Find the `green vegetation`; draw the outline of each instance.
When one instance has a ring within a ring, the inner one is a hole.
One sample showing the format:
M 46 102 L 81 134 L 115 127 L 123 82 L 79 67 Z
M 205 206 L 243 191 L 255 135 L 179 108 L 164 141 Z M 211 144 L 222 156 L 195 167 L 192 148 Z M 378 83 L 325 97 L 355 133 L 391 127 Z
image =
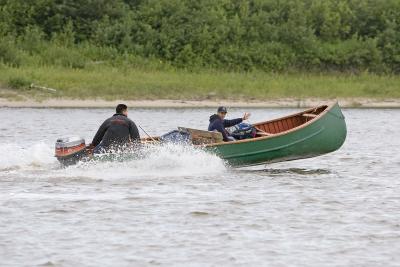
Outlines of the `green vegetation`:
M 400 97 L 400 1 L 394 0 L 233 0 L 75 0 L 68 1 L 50 0 L 0 0 L 0 85 L 22 95 L 37 95 L 41 97 L 106 98 L 182 98 L 193 99 L 216 98 L 231 98 L 310 97 Z M 32 84 L 56 88 L 56 92 L 31 88 Z
M 154 70 L 150 71 L 128 68 L 120 68 L 109 66 L 92 66 L 84 69 L 71 69 L 63 67 L 53 67 L 5 68 L 0 71 L 0 81 L 6 81 L 21 84 L 15 92 L 21 95 L 32 95 L 38 98 L 55 97 L 65 97 L 79 99 L 90 99 L 94 98 L 115 99 L 189 99 L 193 100 L 210 99 L 235 99 L 260 100 L 274 98 L 296 98 L 315 97 L 330 98 L 341 97 L 400 98 L 400 76 L 382 76 L 368 73 L 358 75 L 346 74 L 335 75 L 331 74 L 276 74 L 257 71 L 249 73 L 241 73 L 208 71 L 196 72 L 180 70 Z M 19 82 L 21 76 L 37 85 L 58 89 L 54 92 L 29 87 L 28 83 Z M 24 90 L 19 89 L 25 85 Z M 17 87 L 10 84 L 9 87 Z

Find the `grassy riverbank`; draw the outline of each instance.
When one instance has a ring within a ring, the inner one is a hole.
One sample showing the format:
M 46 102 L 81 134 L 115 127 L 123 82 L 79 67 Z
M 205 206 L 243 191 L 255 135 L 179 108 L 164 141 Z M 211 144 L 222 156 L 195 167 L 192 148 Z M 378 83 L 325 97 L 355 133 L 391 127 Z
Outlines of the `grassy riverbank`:
M 193 72 L 172 69 L 160 70 L 150 70 L 128 67 L 118 67 L 94 65 L 80 69 L 75 69 L 59 67 L 24 67 L 14 68 L 6 66 L 0 67 L 0 97 L 17 100 L 28 99 L 34 99 L 41 100 L 51 98 L 86 99 L 104 99 L 108 100 L 123 99 L 129 100 L 150 99 L 216 100 L 220 99 L 241 100 L 261 100 L 285 98 L 320 98 L 324 99 L 337 98 L 368 98 L 373 99 L 400 98 L 400 76 L 377 75 L 365 73 L 360 75 L 340 74 L 278 74 L 259 72 L 241 73 L 212 71 L 208 70 Z M 41 87 L 53 88 L 57 91 L 49 90 Z
M 110 100 L 159 100 L 254 101 L 274 101 L 278 99 L 293 99 L 297 101 L 307 99 L 365 99 L 379 101 L 383 99 L 400 100 L 400 38 L 398 15 L 400 11 L 399 1 L 394 0 L 377 3 L 373 1 L 267 1 L 134 1 L 118 0 L 112 1 L 86 0 L 72 1 L 43 1 L 5 0 L 0 11 L 0 99 L 25 101 L 57 99 Z

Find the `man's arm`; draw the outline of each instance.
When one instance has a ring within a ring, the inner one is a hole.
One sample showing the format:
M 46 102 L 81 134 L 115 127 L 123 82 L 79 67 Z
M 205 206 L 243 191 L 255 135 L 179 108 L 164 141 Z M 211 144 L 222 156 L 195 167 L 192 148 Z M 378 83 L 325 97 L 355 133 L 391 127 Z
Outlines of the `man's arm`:
M 238 124 L 242 122 L 243 120 L 243 118 L 236 118 L 238 119 L 226 120 L 227 119 L 223 120 L 223 125 L 226 129 L 226 127 L 230 127 Z
M 132 120 L 129 125 L 129 130 L 132 143 L 133 142 L 140 142 L 140 135 L 136 125 Z
M 227 132 L 224 127 L 222 123 L 218 123 L 220 124 L 216 125 L 216 127 L 215 127 L 217 131 L 221 133 L 223 137 L 223 141 L 229 141 Z
M 103 123 L 98 130 L 92 141 L 91 145 L 94 147 L 98 145 L 102 140 L 104 136 L 105 132 L 106 132 L 109 126 L 109 121 L 107 118 L 107 120 L 103 122 Z

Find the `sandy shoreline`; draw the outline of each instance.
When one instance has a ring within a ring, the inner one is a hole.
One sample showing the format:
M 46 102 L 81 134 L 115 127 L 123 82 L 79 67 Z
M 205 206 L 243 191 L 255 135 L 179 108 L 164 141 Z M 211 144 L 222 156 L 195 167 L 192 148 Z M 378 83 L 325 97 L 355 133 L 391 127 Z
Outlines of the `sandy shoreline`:
M 0 98 L 0 107 L 23 108 L 103 108 L 114 107 L 118 103 L 126 103 L 129 107 L 146 108 L 191 108 L 214 107 L 222 105 L 232 107 L 274 108 L 280 107 L 285 108 L 298 108 L 313 107 L 322 104 L 335 102 L 335 99 L 289 99 L 274 99 L 262 101 L 227 100 L 200 100 L 198 101 L 192 100 L 115 100 L 111 101 L 98 99 L 94 100 L 62 99 L 49 99 L 41 101 L 30 100 L 18 101 L 14 101 L 3 98 Z M 362 98 L 355 98 L 353 99 L 337 99 L 342 107 L 353 108 L 400 108 L 400 99 L 385 99 L 381 100 Z

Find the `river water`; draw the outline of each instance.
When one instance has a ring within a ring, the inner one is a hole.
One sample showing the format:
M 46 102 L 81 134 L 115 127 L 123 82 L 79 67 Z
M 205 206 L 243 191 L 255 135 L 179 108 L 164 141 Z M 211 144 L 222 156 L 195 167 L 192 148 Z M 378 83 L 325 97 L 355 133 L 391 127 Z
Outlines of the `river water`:
M 348 125 L 348 137 L 343 147 L 336 152 L 316 158 L 241 169 L 231 169 L 215 156 L 183 147 L 169 146 L 149 152 L 149 157 L 125 162 L 106 162 L 61 168 L 53 156 L 54 142 L 59 136 L 77 134 L 90 141 L 101 122 L 114 112 L 110 109 L 12 109 L 2 108 L 0 114 L 0 266 L 400 266 L 400 110 L 372 109 L 347 109 L 343 111 Z M 212 109 L 131 109 L 129 116 L 152 135 L 159 135 L 180 126 L 205 129 Z M 252 123 L 291 113 L 294 109 L 250 109 Z M 243 110 L 232 109 L 228 117 L 240 116 Z

